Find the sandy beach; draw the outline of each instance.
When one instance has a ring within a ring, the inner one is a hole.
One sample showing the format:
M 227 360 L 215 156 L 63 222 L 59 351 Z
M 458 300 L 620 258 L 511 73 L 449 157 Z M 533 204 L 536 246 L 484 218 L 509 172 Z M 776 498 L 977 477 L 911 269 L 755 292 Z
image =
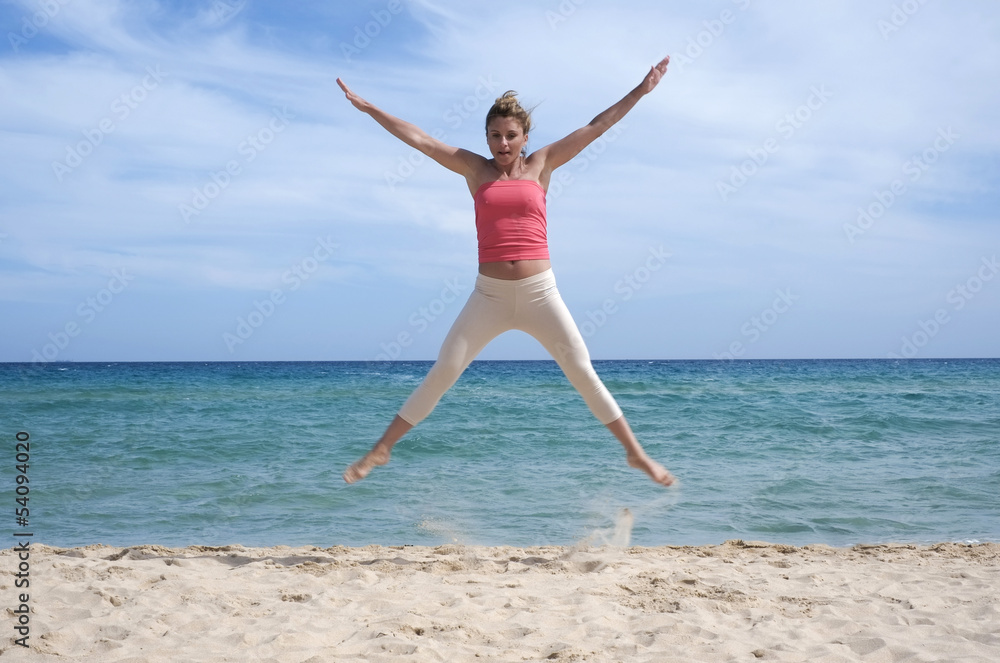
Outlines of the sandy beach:
M 732 540 L 719 546 L 642 548 L 484 547 L 449 545 L 438 547 L 293 548 L 101 546 L 67 549 L 31 545 L 29 650 L 15 644 L 19 590 L 15 586 L 18 555 L 10 548 L 0 553 L 1 585 L 6 617 L 0 655 L 8 661 L 270 661 L 289 663 L 332 661 L 743 661 L 1000 661 L 1000 544 L 876 545 L 839 549 L 821 545 L 798 547 Z

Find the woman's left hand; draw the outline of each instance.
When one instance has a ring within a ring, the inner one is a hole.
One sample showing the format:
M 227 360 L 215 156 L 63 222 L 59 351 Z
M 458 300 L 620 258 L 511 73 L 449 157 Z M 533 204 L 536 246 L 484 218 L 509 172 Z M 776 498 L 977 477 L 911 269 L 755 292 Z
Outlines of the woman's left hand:
M 643 94 L 647 94 L 653 90 L 666 72 L 670 58 L 667 56 L 656 65 L 652 67 L 642 82 L 639 87 Z

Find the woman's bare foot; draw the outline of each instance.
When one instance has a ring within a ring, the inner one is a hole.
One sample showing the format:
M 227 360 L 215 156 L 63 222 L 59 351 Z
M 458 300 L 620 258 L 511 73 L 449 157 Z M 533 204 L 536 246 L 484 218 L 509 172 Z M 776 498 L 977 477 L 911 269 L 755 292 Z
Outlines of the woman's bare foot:
M 365 456 L 347 468 L 343 474 L 343 479 L 348 483 L 354 483 L 366 477 L 375 466 L 384 465 L 389 462 L 392 448 L 405 433 L 412 429 L 413 425 L 403 419 L 397 414 L 392 421 L 382 436 Z
M 348 467 L 343 474 L 344 481 L 350 484 L 364 479 L 374 467 L 387 464 L 390 458 L 390 452 L 386 449 L 377 446 L 360 459 Z
M 606 426 L 622 444 L 626 451 L 629 466 L 643 471 L 659 485 L 668 486 L 675 484 L 675 479 L 671 473 L 647 455 L 633 433 L 624 416 L 622 416 Z
M 661 465 L 644 454 L 629 454 L 627 458 L 629 466 L 643 471 L 652 478 L 655 482 L 664 486 L 669 486 L 675 483 L 675 477 Z

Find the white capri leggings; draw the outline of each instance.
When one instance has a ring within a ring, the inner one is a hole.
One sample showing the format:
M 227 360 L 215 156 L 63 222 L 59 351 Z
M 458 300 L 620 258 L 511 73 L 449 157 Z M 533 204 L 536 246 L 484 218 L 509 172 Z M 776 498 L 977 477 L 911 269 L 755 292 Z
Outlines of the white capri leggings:
M 507 280 L 478 275 L 474 290 L 443 342 L 438 358 L 421 384 L 410 396 L 399 411 L 399 416 L 414 426 L 429 415 L 445 392 L 451 388 L 471 362 L 491 340 L 503 332 L 514 329 L 524 331 L 538 340 L 556 361 L 571 383 L 579 392 L 596 418 L 604 424 L 609 424 L 622 416 L 621 410 L 594 370 L 584 340 L 557 289 L 553 271 L 549 270 L 520 280 Z

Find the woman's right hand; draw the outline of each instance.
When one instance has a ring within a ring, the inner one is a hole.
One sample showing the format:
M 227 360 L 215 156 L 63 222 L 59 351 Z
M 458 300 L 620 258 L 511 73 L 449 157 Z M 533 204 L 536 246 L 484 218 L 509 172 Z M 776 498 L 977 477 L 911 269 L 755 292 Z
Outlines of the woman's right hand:
M 337 82 L 345 94 L 347 99 L 351 102 L 354 107 L 363 112 L 367 112 L 370 105 L 362 98 L 356 94 L 338 77 Z

